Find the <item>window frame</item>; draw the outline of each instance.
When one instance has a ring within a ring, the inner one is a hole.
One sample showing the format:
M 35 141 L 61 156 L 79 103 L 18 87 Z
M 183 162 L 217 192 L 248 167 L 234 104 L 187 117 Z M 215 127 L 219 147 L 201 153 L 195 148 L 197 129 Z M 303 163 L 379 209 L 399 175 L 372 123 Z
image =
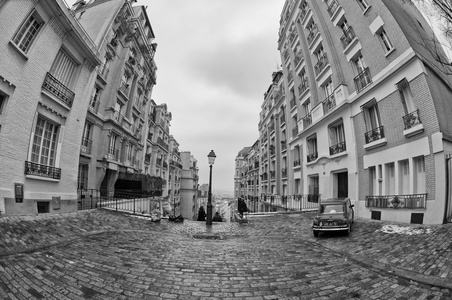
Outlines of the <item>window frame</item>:
M 27 54 L 34 44 L 34 42 L 41 31 L 45 23 L 43 19 L 36 9 L 33 9 L 27 16 L 23 21 L 11 39 L 11 43 L 20 51 L 24 54 Z M 33 26 L 32 21 L 38 24 L 37 28 L 30 28 L 30 26 Z M 31 38 L 29 38 L 30 33 L 33 29 L 36 30 L 32 34 Z M 28 39 L 28 44 L 24 45 L 24 39 Z
M 37 114 L 37 118 L 34 127 L 33 133 L 31 137 L 31 142 L 30 149 L 28 155 L 28 161 L 37 164 L 52 167 L 58 167 L 57 165 L 59 152 L 58 145 L 59 141 L 59 137 L 62 125 L 50 120 L 41 114 Z M 51 130 L 48 130 L 48 125 L 52 126 Z M 43 151 L 48 152 L 47 155 L 43 154 Z M 44 146 L 44 143 L 48 143 L 47 147 Z M 50 134 L 50 139 L 48 139 L 48 134 Z M 48 142 L 46 142 L 46 135 L 47 139 Z M 36 140 L 39 139 L 39 142 Z M 41 129 L 42 131 L 38 130 Z
M 395 49 L 393 45 L 390 40 L 388 35 L 384 28 L 384 25 L 377 30 L 376 35 L 378 36 L 378 40 L 379 40 L 384 50 L 385 50 L 385 54 L 389 54 L 390 53 Z

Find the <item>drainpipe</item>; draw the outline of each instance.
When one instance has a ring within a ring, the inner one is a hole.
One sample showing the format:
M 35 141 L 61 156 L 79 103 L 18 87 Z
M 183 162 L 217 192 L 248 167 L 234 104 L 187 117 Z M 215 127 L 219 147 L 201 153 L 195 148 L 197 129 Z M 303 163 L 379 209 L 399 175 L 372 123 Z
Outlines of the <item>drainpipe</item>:
M 450 197 L 449 194 L 451 188 L 450 186 L 449 161 L 452 157 L 452 154 L 447 154 L 446 157 L 446 196 L 444 216 L 443 220 L 443 224 L 449 223 L 448 222 L 447 217 L 449 206 L 449 202 L 452 201 L 448 198 Z

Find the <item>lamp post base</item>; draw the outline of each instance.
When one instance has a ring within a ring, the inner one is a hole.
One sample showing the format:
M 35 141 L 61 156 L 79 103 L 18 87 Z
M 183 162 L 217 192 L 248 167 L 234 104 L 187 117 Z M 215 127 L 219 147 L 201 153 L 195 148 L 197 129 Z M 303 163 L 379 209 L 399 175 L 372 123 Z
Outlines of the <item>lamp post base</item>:
M 210 202 L 208 203 L 207 204 L 207 214 L 206 225 L 212 225 L 212 203 Z

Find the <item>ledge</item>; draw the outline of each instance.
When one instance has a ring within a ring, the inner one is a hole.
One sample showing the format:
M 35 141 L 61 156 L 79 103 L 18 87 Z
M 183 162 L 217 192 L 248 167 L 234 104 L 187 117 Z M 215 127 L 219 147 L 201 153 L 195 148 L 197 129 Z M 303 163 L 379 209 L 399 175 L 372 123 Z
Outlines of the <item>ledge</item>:
M 383 146 L 387 144 L 387 140 L 386 138 L 382 138 L 382 139 L 377 140 L 370 143 L 368 143 L 363 146 L 365 150 L 370 150 L 378 147 Z
M 403 133 L 407 138 L 423 132 L 424 131 L 424 127 L 422 123 L 420 124 L 418 124 L 408 129 L 403 131 Z

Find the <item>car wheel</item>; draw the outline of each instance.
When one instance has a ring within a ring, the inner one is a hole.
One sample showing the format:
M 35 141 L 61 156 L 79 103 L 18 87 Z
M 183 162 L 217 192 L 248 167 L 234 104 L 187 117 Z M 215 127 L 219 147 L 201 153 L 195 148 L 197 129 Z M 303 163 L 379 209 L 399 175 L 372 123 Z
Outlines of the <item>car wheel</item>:
M 345 235 L 348 236 L 349 236 L 349 235 L 351 231 L 351 226 L 350 224 L 345 232 Z
M 318 237 L 319 235 L 319 231 L 315 230 L 313 230 L 313 233 L 314 237 Z

